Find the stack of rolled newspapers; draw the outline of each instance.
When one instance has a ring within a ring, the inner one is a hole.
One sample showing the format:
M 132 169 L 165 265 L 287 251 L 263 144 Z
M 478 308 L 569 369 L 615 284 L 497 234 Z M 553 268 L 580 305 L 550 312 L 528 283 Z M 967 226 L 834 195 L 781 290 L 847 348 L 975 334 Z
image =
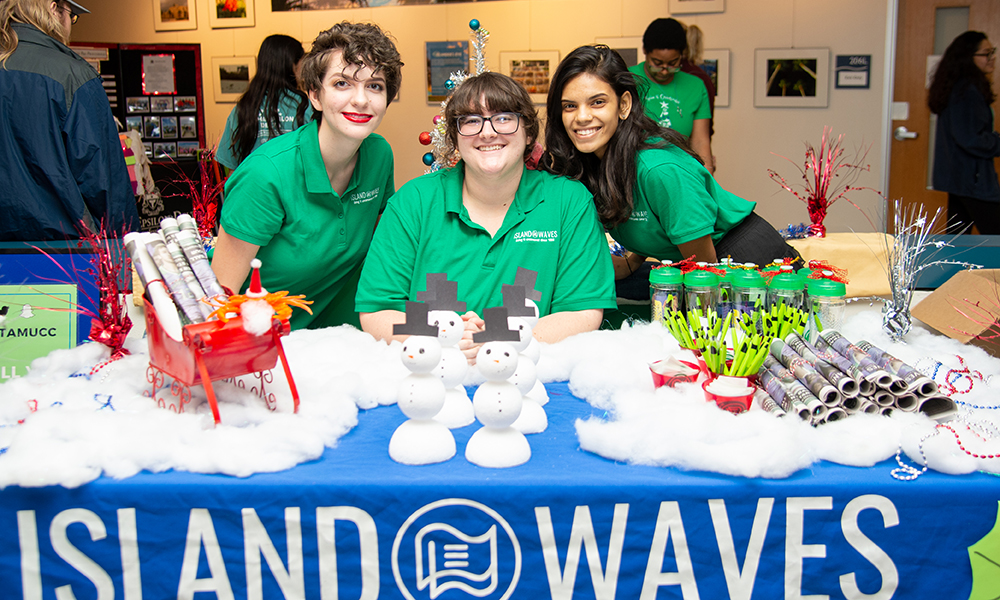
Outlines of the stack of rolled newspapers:
M 812 344 L 795 333 L 772 341 L 769 354 L 759 372 L 761 387 L 755 395 L 755 402 L 765 410 L 779 416 L 792 414 L 815 425 L 838 420 L 857 413 L 889 414 L 894 410 L 910 412 L 920 411 L 937 420 L 943 420 L 955 414 L 957 407 L 953 400 L 939 392 L 937 384 L 929 377 L 866 341 L 853 344 L 836 330 L 827 330 L 818 335 Z
M 129 233 L 122 239 L 132 258 L 135 269 L 145 288 L 166 333 L 176 340 L 181 340 L 181 329 L 184 324 L 204 322 L 213 312 L 208 299 L 226 295 L 212 270 L 198 231 L 197 224 L 190 215 L 182 214 L 174 218 L 163 218 L 159 232 Z

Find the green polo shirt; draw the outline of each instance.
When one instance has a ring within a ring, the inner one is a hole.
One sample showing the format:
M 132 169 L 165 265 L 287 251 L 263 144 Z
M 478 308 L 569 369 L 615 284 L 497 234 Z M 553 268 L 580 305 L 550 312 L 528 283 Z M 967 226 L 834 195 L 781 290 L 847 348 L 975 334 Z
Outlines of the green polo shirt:
M 358 269 L 368 251 L 377 219 L 394 190 L 392 150 L 385 139 L 374 133 L 362 142 L 352 176 L 343 196 L 338 196 L 332 189 L 320 152 L 318 137 L 318 124 L 314 121 L 292 132 L 271 140 L 249 156 L 227 180 L 221 223 L 227 233 L 241 240 L 260 246 L 257 256 L 262 262 L 261 283 L 270 292 L 286 290 L 292 295 L 303 294 L 312 302 L 313 316 L 300 309 L 293 309 L 291 324 L 293 329 L 334 326 L 347 323 L 359 326 L 353 303 Z
M 662 85 L 653 81 L 645 75 L 644 62 L 629 68 L 631 72 L 647 85 L 642 99 L 646 114 L 663 127 L 670 128 L 688 137 L 692 134 L 694 120 L 710 119 L 712 115 L 707 91 L 705 85 L 698 77 L 682 72 L 675 73 L 670 83 Z
M 361 276 L 356 306 L 360 313 L 405 309 L 405 300 L 416 300 L 417 292 L 425 290 L 427 273 L 445 273 L 458 284 L 458 300 L 467 302 L 467 309 L 482 315 L 484 308 L 502 305 L 501 284 L 513 284 L 518 266 L 538 272 L 536 287 L 542 297 L 537 303 L 542 316 L 555 312 L 615 308 L 614 277 L 608 248 L 589 192 L 581 183 L 546 173 L 525 169 L 516 195 L 495 237 L 471 220 L 461 198 L 465 164 L 459 163 L 456 167 L 424 175 L 405 184 L 387 206 L 378 227 Z
M 756 203 L 745 200 L 723 189 L 706 169 L 692 157 L 676 146 L 642 150 L 637 157 L 637 178 L 633 193 L 633 210 L 629 220 L 609 231 L 612 237 L 628 250 L 661 260 L 667 259 L 675 261 L 683 259 L 677 246 L 710 234 L 715 244 L 754 210 Z

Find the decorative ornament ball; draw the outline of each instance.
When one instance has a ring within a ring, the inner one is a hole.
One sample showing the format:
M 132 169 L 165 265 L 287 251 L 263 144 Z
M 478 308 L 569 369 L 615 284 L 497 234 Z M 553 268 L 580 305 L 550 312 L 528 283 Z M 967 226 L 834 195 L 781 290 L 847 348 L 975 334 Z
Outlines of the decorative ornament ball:
M 502 381 L 508 379 L 516 370 L 518 359 L 518 354 L 508 342 L 486 342 L 477 352 L 476 365 L 483 376 L 489 381 Z
M 454 89 L 456 85 L 454 80 L 450 79 L 446 81 L 444 85 L 445 85 L 446 89 L 450 90 Z
M 434 161 L 433 153 L 428 152 L 423 155 L 422 160 L 423 164 L 427 165 L 425 166 L 430 166 Z
M 404 366 L 413 373 L 430 373 L 437 365 L 441 357 L 441 347 L 437 337 L 415 335 L 410 337 L 404 342 L 401 354 L 401 360 Z
M 436 125 L 440 123 L 443 117 L 441 116 L 443 115 L 435 115 L 433 118 L 433 123 Z
M 419 140 L 420 144 L 425 145 L 430 145 L 432 141 L 431 136 L 429 132 L 422 132 L 419 136 Z
M 480 25 L 480 22 L 476 19 L 471 19 L 469 23 L 469 27 L 474 31 L 479 29 Z

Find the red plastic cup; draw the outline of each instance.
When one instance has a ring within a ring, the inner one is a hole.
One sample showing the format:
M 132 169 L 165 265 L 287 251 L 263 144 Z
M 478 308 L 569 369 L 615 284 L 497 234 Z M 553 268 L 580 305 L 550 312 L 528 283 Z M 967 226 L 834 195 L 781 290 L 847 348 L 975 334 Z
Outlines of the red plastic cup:
M 700 374 L 700 370 L 698 366 L 685 361 L 678 361 L 686 366 L 697 371 L 694 373 L 687 373 L 669 368 L 665 368 L 660 364 L 666 362 L 661 360 L 650 364 L 649 366 L 655 387 L 667 386 L 672 387 L 680 383 L 692 383 L 696 382 Z
M 709 390 L 709 386 L 716 382 L 714 379 L 706 380 L 702 385 L 707 401 L 713 402 L 722 409 L 737 414 L 749 410 L 754 394 L 756 388 L 745 378 L 739 378 L 747 381 L 749 392 L 741 395 L 721 395 Z

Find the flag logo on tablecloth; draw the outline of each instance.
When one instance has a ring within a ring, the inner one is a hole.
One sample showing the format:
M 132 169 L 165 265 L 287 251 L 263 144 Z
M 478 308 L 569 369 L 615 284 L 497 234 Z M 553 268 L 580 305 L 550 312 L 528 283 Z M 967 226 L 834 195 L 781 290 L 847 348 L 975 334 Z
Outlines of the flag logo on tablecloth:
M 408 600 L 433 599 L 450 590 L 449 598 L 459 598 L 458 591 L 470 598 L 493 600 L 505 600 L 511 597 L 519 579 L 521 566 L 521 553 L 519 544 L 512 528 L 495 510 L 475 501 L 452 498 L 434 502 L 419 509 L 410 516 L 397 533 L 392 552 L 392 567 L 397 586 Z

